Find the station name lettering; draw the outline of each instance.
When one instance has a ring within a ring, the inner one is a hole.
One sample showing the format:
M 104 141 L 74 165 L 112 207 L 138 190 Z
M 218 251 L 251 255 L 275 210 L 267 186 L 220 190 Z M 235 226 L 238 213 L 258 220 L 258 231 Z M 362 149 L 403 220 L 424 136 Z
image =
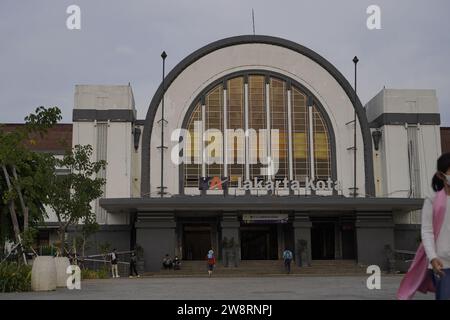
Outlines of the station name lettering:
M 280 189 L 290 189 L 294 191 L 299 191 L 302 187 L 308 191 L 334 191 L 332 190 L 341 191 L 342 189 L 342 184 L 338 181 L 334 181 L 330 178 L 327 180 L 316 180 L 306 177 L 303 185 L 297 180 L 293 180 L 289 181 L 286 177 L 284 180 L 275 180 L 277 181 L 270 180 L 266 180 L 255 177 L 253 180 L 250 179 L 242 181 L 241 177 L 238 180 L 238 189 L 247 191 L 250 190 L 263 190 L 272 191 Z

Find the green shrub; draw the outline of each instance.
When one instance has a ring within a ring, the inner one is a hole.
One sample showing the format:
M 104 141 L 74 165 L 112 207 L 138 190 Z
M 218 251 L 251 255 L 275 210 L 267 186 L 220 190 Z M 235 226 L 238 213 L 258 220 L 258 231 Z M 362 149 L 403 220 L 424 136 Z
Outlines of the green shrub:
M 110 273 L 108 268 L 103 268 L 97 271 L 99 279 L 105 279 L 109 278 L 110 274 Z
M 13 262 L 5 262 L 0 265 L 0 292 L 16 292 L 31 291 L 31 266 L 17 263 Z
M 81 276 L 82 280 L 89 279 L 105 279 L 109 278 L 109 270 L 105 268 L 103 268 L 99 270 L 86 269 L 82 269 L 81 272 Z
M 44 245 L 39 247 L 38 252 L 39 255 L 48 256 L 53 256 L 55 255 L 57 251 L 55 247 L 51 245 Z

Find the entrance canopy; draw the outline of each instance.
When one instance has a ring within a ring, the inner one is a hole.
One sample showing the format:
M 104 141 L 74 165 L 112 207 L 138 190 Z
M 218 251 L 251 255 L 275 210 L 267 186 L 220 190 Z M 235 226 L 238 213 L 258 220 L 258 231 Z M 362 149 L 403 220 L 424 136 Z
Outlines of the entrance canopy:
M 341 211 L 376 212 L 408 212 L 420 209 L 423 203 L 423 199 L 399 198 L 349 198 L 338 196 L 317 197 L 287 196 L 280 197 L 274 196 L 240 196 L 236 197 L 212 196 L 175 196 L 168 198 L 119 198 L 101 199 L 100 204 L 104 209 L 111 213 L 150 212 L 185 211 L 207 211 L 211 212 L 224 211 L 292 211 L 298 212 L 305 211 L 318 211 L 337 212 Z

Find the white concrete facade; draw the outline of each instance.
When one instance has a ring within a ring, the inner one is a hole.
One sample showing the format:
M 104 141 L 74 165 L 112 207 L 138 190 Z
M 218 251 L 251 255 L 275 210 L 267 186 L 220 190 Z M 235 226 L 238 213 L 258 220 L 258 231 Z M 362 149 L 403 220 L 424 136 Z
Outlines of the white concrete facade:
M 397 197 L 408 197 L 411 190 L 410 183 L 408 152 L 408 138 L 407 129 L 413 127 L 417 130 L 418 152 L 418 161 L 420 177 L 417 196 L 422 197 L 431 196 L 431 179 L 436 170 L 435 165 L 436 160 L 441 154 L 440 126 L 436 124 L 421 124 L 420 120 L 409 123 L 404 119 L 402 124 L 399 120 L 394 124 L 385 124 L 378 128 L 382 133 L 380 148 L 373 165 L 381 168 L 374 180 L 381 182 L 378 196 Z M 421 114 L 439 114 L 437 97 L 435 90 L 406 90 L 384 89 L 366 104 L 367 121 L 371 122 L 381 115 L 386 114 L 412 115 Z
M 139 166 L 133 163 L 136 157 L 133 145 L 133 121 L 122 121 L 74 119 L 73 132 L 73 145 L 82 144 L 88 144 L 94 147 L 93 160 L 107 160 L 107 165 L 105 177 L 107 182 L 104 191 L 104 197 L 130 197 L 137 192 L 132 192 L 135 184 L 136 170 Z M 135 114 L 135 106 L 133 94 L 131 86 L 127 85 L 123 86 L 89 85 L 77 85 L 75 88 L 75 102 L 74 109 L 79 110 L 94 110 L 99 111 L 122 110 L 129 110 Z M 111 215 L 104 212 L 100 213 L 99 211 L 103 211 L 98 205 L 92 204 L 96 209 L 97 219 L 100 224 L 129 224 L 128 215 Z M 99 126 L 104 124 L 106 131 L 106 135 L 99 139 Z M 99 143 L 106 144 L 102 146 L 102 150 L 107 151 L 102 155 L 99 154 Z
M 393 122 L 384 124 L 377 128 L 382 134 L 379 151 L 374 151 L 375 182 L 377 187 L 377 195 L 387 197 L 415 197 L 422 198 L 432 196 L 431 179 L 436 170 L 436 159 L 441 155 L 440 125 L 436 123 L 431 124 L 427 123 L 426 115 L 439 114 L 438 101 L 435 90 L 416 90 L 384 89 L 366 104 L 367 117 L 369 122 L 375 121 L 379 117 L 383 115 L 394 115 L 397 119 Z M 420 224 L 420 210 L 406 214 L 395 214 L 395 222 L 399 224 Z M 416 148 L 411 140 L 411 135 L 415 135 Z M 418 171 L 415 178 L 413 172 L 415 166 Z M 423 118 L 425 123 L 420 123 Z

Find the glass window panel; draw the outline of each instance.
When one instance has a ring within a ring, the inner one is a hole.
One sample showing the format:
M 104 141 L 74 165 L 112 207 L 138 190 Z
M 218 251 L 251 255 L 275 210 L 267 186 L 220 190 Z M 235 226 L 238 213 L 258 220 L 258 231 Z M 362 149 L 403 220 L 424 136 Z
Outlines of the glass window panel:
M 265 77 L 261 75 L 251 75 L 248 77 L 249 103 L 249 129 L 254 129 L 258 135 L 257 143 L 250 144 L 249 149 L 249 153 L 254 154 L 259 158 L 259 129 L 265 129 L 266 127 L 265 91 Z M 261 173 L 260 170 L 263 166 L 258 159 L 258 164 L 250 164 L 250 179 L 254 179 L 254 177 L 261 177 Z
M 201 159 L 199 156 L 199 137 L 196 136 L 194 132 L 194 123 L 201 120 L 201 107 L 200 103 L 198 103 L 190 117 L 188 123 L 187 128 L 188 132 L 189 130 L 191 141 L 186 143 L 190 143 L 190 151 L 188 147 L 183 151 L 188 152 L 188 156 L 191 164 L 184 164 L 185 183 L 185 187 L 198 187 L 198 181 L 201 174 Z
M 244 130 L 244 98 L 244 77 L 238 77 L 227 81 L 227 115 L 228 117 L 227 122 L 228 128 L 237 130 L 239 129 Z M 229 147 L 226 154 L 232 154 L 232 159 L 228 165 L 229 187 L 237 187 L 238 181 L 239 178 L 244 179 L 244 173 L 245 167 L 243 163 L 238 163 L 238 156 L 239 152 L 245 159 L 245 140 L 238 144 L 238 138 L 236 138 L 232 141 L 228 141 Z
M 292 133 L 293 141 L 293 165 L 294 179 L 300 181 L 301 185 L 304 185 L 305 178 L 310 176 L 309 144 L 308 139 L 309 125 L 307 103 L 307 97 L 301 91 L 294 87 L 292 87 L 291 95 L 292 103 L 292 125 L 293 135 Z
M 288 150 L 287 117 L 286 82 L 275 78 L 270 78 L 270 111 L 271 129 L 276 129 L 279 133 L 279 140 L 273 143 L 272 150 L 272 155 L 276 155 L 278 152 L 278 171 L 275 175 L 275 180 L 283 180 L 287 178 L 288 168 Z
M 220 130 L 223 134 L 223 86 L 224 85 L 220 84 L 210 91 L 205 97 L 206 114 L 205 115 L 205 130 L 211 129 L 215 129 Z M 206 177 L 212 177 L 216 176 L 221 177 L 223 176 L 223 161 L 222 163 L 206 164 Z M 222 150 L 217 150 L 218 153 L 207 154 L 206 157 L 222 157 Z M 206 137 L 205 148 L 212 140 Z
M 319 180 L 327 180 L 331 175 L 331 156 L 329 139 L 327 126 L 321 114 L 315 105 L 313 108 L 313 125 L 314 133 L 313 137 L 314 143 L 315 173 L 316 179 Z

